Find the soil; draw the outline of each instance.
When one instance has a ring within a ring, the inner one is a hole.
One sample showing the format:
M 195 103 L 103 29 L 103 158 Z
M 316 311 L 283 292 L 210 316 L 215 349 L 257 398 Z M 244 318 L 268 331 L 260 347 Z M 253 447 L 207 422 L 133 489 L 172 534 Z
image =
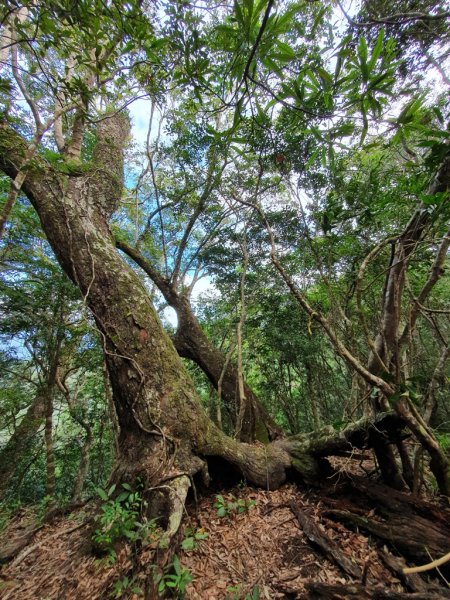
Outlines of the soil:
M 267 491 L 241 486 L 221 493 L 226 510 L 223 516 L 218 516 L 217 491 L 201 498 L 198 504 L 191 500 L 179 539 L 176 553 L 183 569 L 187 569 L 192 577 L 185 590 L 186 600 L 246 600 L 288 598 L 313 598 L 307 584 L 316 583 L 330 586 L 365 585 L 369 591 L 381 589 L 397 593 L 407 593 L 408 587 L 397 572 L 387 567 L 383 555 L 383 540 L 365 533 L 357 527 L 349 528 L 338 520 L 327 517 L 331 503 L 348 511 L 352 506 L 358 514 L 370 519 L 376 512 L 359 498 L 343 497 L 337 493 L 334 501 L 329 488 L 315 491 L 289 483 L 276 491 Z M 143 598 L 137 590 L 151 574 L 157 542 L 151 542 L 137 554 L 132 544 L 122 543 L 116 547 L 117 556 L 112 565 L 93 555 L 89 537 L 92 530 L 92 506 L 87 505 L 69 515 L 58 518 L 36 531 L 29 543 L 12 561 L 3 565 L 0 575 L 0 600 L 94 600 L 118 597 L 132 599 Z M 347 574 L 336 562 L 325 557 L 326 552 L 305 535 L 292 507 L 299 510 L 330 544 L 338 544 L 340 553 L 362 574 L 359 581 Z M 4 544 L 21 535 L 36 517 L 32 512 L 22 511 L 11 521 L 0 542 Z M 435 569 L 418 580 L 438 595 L 432 597 L 447 597 L 448 583 Z M 436 499 L 436 511 L 445 518 L 445 511 Z M 182 542 L 196 534 L 198 538 L 192 544 Z M 409 592 L 415 591 L 414 584 L 409 584 Z M 192 547 L 183 551 L 182 545 Z M 390 552 L 396 554 L 391 545 Z

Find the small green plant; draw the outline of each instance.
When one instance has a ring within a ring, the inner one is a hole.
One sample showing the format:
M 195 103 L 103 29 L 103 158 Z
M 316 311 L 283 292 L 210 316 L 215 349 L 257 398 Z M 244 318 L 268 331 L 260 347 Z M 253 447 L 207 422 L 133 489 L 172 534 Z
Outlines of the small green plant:
M 231 586 L 227 587 L 227 593 L 226 600 L 260 600 L 260 592 L 258 586 L 254 586 L 250 594 L 247 594 L 244 596 L 241 595 L 241 591 L 242 585 L 238 584 L 239 585 Z
M 202 529 L 198 529 L 197 531 L 193 531 L 191 528 L 187 528 L 185 532 L 185 537 L 181 544 L 181 549 L 187 552 L 195 550 L 198 546 L 199 541 L 207 539 L 210 535 Z
M 256 501 L 252 500 L 238 499 L 232 495 L 231 500 L 227 500 L 220 494 L 216 496 L 216 501 L 213 506 L 217 511 L 217 516 L 222 518 L 228 516 L 228 517 L 234 514 L 241 514 L 248 511 L 256 505 Z
M 193 576 L 188 569 L 182 567 L 178 556 L 174 555 L 173 561 L 167 566 L 165 575 L 157 576 L 156 582 L 158 585 L 158 593 L 162 594 L 167 591 L 171 591 L 172 595 L 178 598 L 183 598 L 187 585 L 193 580 Z
M 37 518 L 40 523 L 43 523 L 44 519 L 50 508 L 55 505 L 55 501 L 53 497 L 46 494 L 40 501 L 38 507 L 37 514 Z
M 126 575 L 125 577 L 115 582 L 113 588 L 114 598 L 121 598 L 126 592 L 130 592 L 137 595 L 142 596 L 143 594 L 142 589 L 137 585 L 134 577 L 130 578 Z
M 108 491 L 98 488 L 97 493 L 104 502 L 101 508 L 101 513 L 96 519 L 97 526 L 92 537 L 93 541 L 100 549 L 108 554 L 111 560 L 115 559 L 114 543 L 121 539 L 126 539 L 131 542 L 147 539 L 156 533 L 156 520 L 139 520 L 141 506 L 144 504 L 140 495 L 137 491 L 133 491 L 129 484 L 122 484 L 123 490 L 117 497 L 112 498 L 117 486 L 113 484 Z
M 259 600 L 260 598 L 260 594 L 259 587 L 257 586 L 255 586 L 252 591 L 251 594 L 248 594 L 246 595 L 244 600 Z
M 445 433 L 439 434 L 441 433 L 435 433 L 436 437 L 443 450 L 447 451 L 450 450 L 450 435 L 449 433 Z

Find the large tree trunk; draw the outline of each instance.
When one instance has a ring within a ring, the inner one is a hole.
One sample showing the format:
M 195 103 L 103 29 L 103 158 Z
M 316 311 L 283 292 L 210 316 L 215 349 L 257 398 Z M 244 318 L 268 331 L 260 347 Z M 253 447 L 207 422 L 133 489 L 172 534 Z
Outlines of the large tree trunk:
M 177 330 L 173 340 L 176 349 L 180 356 L 190 359 L 200 367 L 217 391 L 221 380 L 221 397 L 224 402 L 232 423 L 236 424 L 236 415 L 239 409 L 238 384 L 238 371 L 232 362 L 227 360 L 223 352 L 213 345 L 205 334 L 192 309 L 189 299 L 183 294 L 176 291 L 173 285 L 156 271 L 139 251 L 121 240 L 116 240 L 117 247 L 124 252 L 138 264 L 154 282 L 170 306 L 176 311 L 178 320 Z M 262 405 L 250 387 L 244 381 L 244 392 L 247 403 L 240 436 L 240 441 L 257 441 L 267 442 L 282 436 L 282 430 L 273 420 Z
M 61 174 L 36 157 L 28 172 L 23 188 L 39 215 L 44 231 L 63 269 L 79 288 L 94 317 L 100 332 L 120 427 L 120 454 L 117 475 L 130 477 L 140 471 L 149 480 L 171 479 L 180 473 L 196 474 L 204 465 L 199 455 L 221 456 L 237 467 L 248 480 L 261 485 L 275 487 L 285 480 L 285 470 L 290 462 L 286 451 L 279 447 L 264 449 L 244 445 L 225 436 L 205 415 L 193 385 L 168 335 L 160 324 L 145 289 L 137 276 L 118 254 L 107 221 L 118 204 L 122 187 L 122 148 L 130 127 L 123 116 L 117 115 L 100 122 L 97 132 L 98 140 L 91 172 L 69 176 Z M 6 123 L 0 127 L 0 166 L 8 175 L 14 176 L 26 143 Z

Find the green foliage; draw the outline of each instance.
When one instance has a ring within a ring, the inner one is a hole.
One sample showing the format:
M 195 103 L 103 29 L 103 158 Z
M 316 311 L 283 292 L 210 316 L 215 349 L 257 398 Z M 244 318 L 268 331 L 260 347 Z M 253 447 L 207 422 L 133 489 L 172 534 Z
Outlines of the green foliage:
M 143 591 L 136 582 L 136 578 L 126 576 L 114 582 L 113 589 L 114 598 L 120 598 L 126 593 L 131 593 L 139 596 L 143 596 Z
M 181 544 L 181 549 L 186 552 L 189 552 L 197 549 L 198 545 L 198 542 L 207 539 L 210 535 L 202 529 L 198 529 L 197 531 L 192 530 L 191 528 L 187 528 L 185 532 L 185 536 Z
M 213 506 L 217 511 L 217 516 L 221 518 L 226 517 L 230 517 L 236 514 L 242 514 L 252 509 L 257 503 L 253 500 L 242 499 L 238 499 L 232 494 L 230 500 L 226 499 L 219 493 L 216 497 L 216 501 Z
M 254 586 L 251 592 L 243 596 L 241 592 L 242 585 L 238 585 L 232 586 L 227 587 L 227 593 L 226 600 L 260 600 L 261 595 L 260 594 L 259 586 Z
M 165 568 L 165 574 L 156 576 L 156 582 L 158 586 L 158 593 L 162 594 L 166 592 L 170 593 L 174 597 L 179 598 L 183 598 L 188 584 L 193 580 L 193 576 L 188 569 L 182 567 L 178 556 L 174 555 L 172 562 Z
M 116 487 L 114 483 L 108 490 L 98 489 L 98 495 L 104 501 L 101 507 L 101 512 L 96 519 L 97 526 L 91 538 L 101 551 L 106 552 L 113 559 L 115 558 L 114 543 L 124 539 L 133 543 L 151 538 L 156 535 L 156 520 L 139 520 L 141 508 L 145 508 L 146 504 L 142 499 L 138 491 L 134 491 L 127 483 L 122 484 L 123 491 L 114 497 Z
M 47 382 L 50 386 L 56 419 L 53 434 L 56 481 L 56 501 L 62 504 L 71 500 L 79 466 L 82 447 L 87 437 L 86 424 L 92 429 L 88 468 L 84 480 L 84 492 L 89 494 L 108 477 L 108 469 L 112 462 L 111 432 L 105 394 L 101 352 L 92 323 L 84 310 L 76 288 L 63 273 L 43 235 L 35 212 L 23 198 L 19 198 L 11 215 L 11 227 L 6 232 L 8 242 L 2 246 L 0 284 L 0 305 L 6 317 L 0 327 L 0 434 L 2 442 L 10 438 L 30 407 L 40 395 Z M 7 503 L 41 503 L 46 493 L 45 486 L 46 476 L 45 453 L 39 421 L 34 424 L 28 438 L 23 434 L 22 454 L 15 456 L 16 470 L 10 481 L 6 494 Z M 73 409 L 69 407 L 65 397 L 51 375 L 57 361 L 60 380 L 64 382 L 74 400 Z
M 435 435 L 439 443 L 444 450 L 449 451 L 450 451 L 450 433 L 435 433 Z

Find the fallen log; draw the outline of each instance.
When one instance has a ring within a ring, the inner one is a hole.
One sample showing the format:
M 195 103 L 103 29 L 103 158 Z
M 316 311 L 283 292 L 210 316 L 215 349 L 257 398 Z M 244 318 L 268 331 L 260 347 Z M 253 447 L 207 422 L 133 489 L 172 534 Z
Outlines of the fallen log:
M 417 592 L 424 593 L 429 591 L 429 586 L 418 574 L 405 574 L 403 570 L 406 566 L 406 562 L 403 558 L 395 556 L 385 548 L 380 553 L 380 557 L 384 563 L 396 576 L 411 592 Z
M 439 521 L 446 524 L 450 523 L 450 510 L 444 506 L 439 507 L 417 496 L 396 490 L 381 483 L 361 477 L 352 475 L 348 477 L 347 484 L 352 488 L 369 499 L 375 501 L 378 506 L 385 507 L 389 513 L 396 512 L 403 515 L 407 513 L 418 514 L 428 519 L 432 518 L 435 521 Z
M 339 545 L 322 531 L 319 528 L 310 517 L 309 517 L 296 506 L 294 502 L 291 502 L 290 509 L 296 517 L 306 536 L 314 545 L 318 546 L 324 555 L 330 560 L 339 566 L 344 573 L 358 580 L 362 580 L 362 569 L 347 557 L 346 557 Z
M 450 550 L 450 530 L 441 523 L 436 523 L 418 515 L 407 514 L 405 516 L 393 513 L 384 521 L 355 514 L 349 511 L 333 509 L 325 511 L 325 515 L 340 521 L 348 525 L 362 529 L 389 543 L 400 552 L 415 562 L 427 562 L 430 556 L 440 556 Z
M 332 585 L 323 583 L 312 582 L 304 584 L 309 593 L 308 598 L 312 600 L 441 600 L 449 596 L 427 592 L 410 593 L 394 591 L 384 588 L 370 588 L 357 584 Z

